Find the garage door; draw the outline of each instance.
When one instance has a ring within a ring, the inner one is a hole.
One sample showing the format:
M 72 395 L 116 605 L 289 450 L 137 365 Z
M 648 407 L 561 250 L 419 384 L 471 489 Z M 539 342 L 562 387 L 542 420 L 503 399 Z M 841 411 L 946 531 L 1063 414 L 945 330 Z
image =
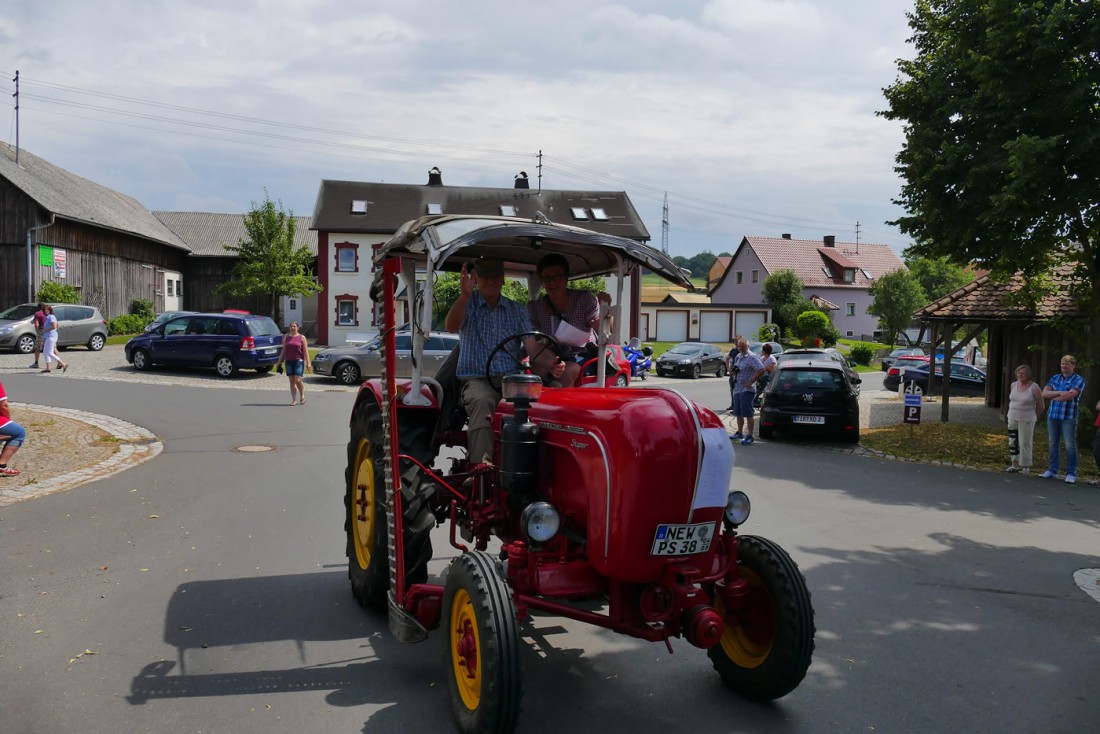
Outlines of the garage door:
M 700 319 L 700 337 L 702 341 L 723 343 L 731 341 L 730 326 L 731 321 L 729 312 L 701 312 Z
M 686 341 L 688 337 L 688 325 L 687 321 L 688 315 L 686 311 L 658 311 L 657 316 L 657 341 L 674 342 Z
M 734 333 L 741 336 L 749 340 L 756 340 L 760 326 L 765 322 L 766 312 L 738 312 L 736 316 Z

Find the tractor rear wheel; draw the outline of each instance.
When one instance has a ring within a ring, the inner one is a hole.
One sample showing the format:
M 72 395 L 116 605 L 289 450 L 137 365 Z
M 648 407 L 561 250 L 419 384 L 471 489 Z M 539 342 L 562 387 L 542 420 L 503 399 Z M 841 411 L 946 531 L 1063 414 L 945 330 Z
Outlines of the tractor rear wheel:
M 796 564 L 780 546 L 763 538 L 743 535 L 738 538 L 738 554 L 741 577 L 749 583 L 749 598 L 738 619 L 728 619 L 720 596 L 715 595 L 714 606 L 726 621 L 725 631 L 719 643 L 707 651 L 712 663 L 726 685 L 748 699 L 764 701 L 780 698 L 793 690 L 803 679 L 810 663 L 814 646 L 814 618 L 809 591 Z
M 484 552 L 473 551 L 455 558 L 450 565 L 446 580 L 442 612 L 445 629 L 444 655 L 453 713 L 459 730 L 465 734 L 513 731 L 518 717 L 522 692 L 519 627 L 510 589 L 504 580 L 494 559 Z
M 353 593 L 360 606 L 387 609 L 387 593 L 390 589 L 388 528 L 389 516 L 386 502 L 383 463 L 388 448 L 383 441 L 382 418 L 378 402 L 365 398 L 356 407 L 352 418 L 346 474 L 345 521 L 349 575 Z M 426 503 L 405 503 L 404 534 L 405 584 L 422 583 L 427 579 L 427 564 L 433 554 L 429 533 L 435 522 Z M 425 452 L 404 447 L 406 452 L 429 464 Z

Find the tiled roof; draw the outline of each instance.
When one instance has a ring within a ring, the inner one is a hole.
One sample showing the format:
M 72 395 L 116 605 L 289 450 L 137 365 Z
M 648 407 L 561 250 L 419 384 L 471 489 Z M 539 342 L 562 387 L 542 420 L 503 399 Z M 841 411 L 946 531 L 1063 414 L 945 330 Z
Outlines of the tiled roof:
M 244 216 L 240 214 L 207 213 L 199 212 L 153 212 L 154 216 L 191 248 L 193 256 L 207 256 L 237 257 L 237 254 L 226 250 L 225 245 L 236 245 L 243 239 L 247 239 L 248 235 L 244 225 Z M 305 216 L 295 216 L 296 225 L 295 244 L 299 247 L 307 247 L 315 256 L 318 252 L 317 241 L 317 233 L 312 230 L 312 218 Z
M 830 310 L 839 310 L 839 306 L 820 296 L 815 294 L 810 296 L 809 300 L 813 302 L 816 306 Z
M 431 213 L 509 216 L 501 207 L 511 207 L 515 217 L 532 218 L 540 211 L 552 222 L 580 227 L 602 233 L 642 241 L 651 239 L 648 231 L 625 192 L 500 188 L 435 185 L 422 185 L 323 180 L 319 189 L 313 217 L 313 227 L 318 231 L 386 234 L 395 232 L 405 222 Z M 365 202 L 365 213 L 353 213 L 353 202 Z M 573 216 L 573 209 L 584 210 L 585 216 L 582 220 Z M 439 212 L 428 211 L 431 204 L 439 205 Z
M 824 287 L 846 287 L 868 289 L 875 279 L 888 272 L 904 268 L 902 261 L 890 246 L 883 244 L 835 242 L 835 247 L 825 247 L 822 240 L 809 240 L 747 236 L 742 240 L 741 247 L 751 247 L 769 275 L 781 269 L 792 269 L 809 289 Z M 855 268 L 854 280 L 846 283 L 843 279 L 843 272 L 838 272 L 838 268 Z M 823 272 L 823 267 L 829 267 L 834 277 L 830 278 Z M 869 272 L 872 279 L 868 279 L 863 270 Z
M 1008 297 L 1020 290 L 1024 282 L 1023 276 L 1015 275 L 1006 283 L 994 282 L 986 272 L 957 290 L 918 310 L 913 316 L 917 319 L 940 319 L 958 321 L 1032 321 L 1059 316 L 1080 317 L 1081 312 L 1077 303 L 1070 298 L 1073 265 L 1057 267 L 1051 274 L 1056 292 L 1043 298 L 1035 309 L 1022 305 L 1008 303 Z
M 188 250 L 188 246 L 135 199 L 78 176 L 21 149 L 18 153 L 19 163 L 15 163 L 16 151 L 13 146 L 0 141 L 0 175 L 21 191 L 39 206 L 59 218 L 133 235 L 183 250 Z
M 661 302 L 664 303 L 690 304 L 710 304 L 711 300 L 710 296 L 704 293 L 669 292 Z

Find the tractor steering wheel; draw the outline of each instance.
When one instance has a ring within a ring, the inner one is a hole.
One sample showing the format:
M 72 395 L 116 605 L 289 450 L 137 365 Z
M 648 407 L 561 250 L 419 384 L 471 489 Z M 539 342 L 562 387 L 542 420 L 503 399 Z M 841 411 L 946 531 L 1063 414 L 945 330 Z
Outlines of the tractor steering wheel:
M 498 352 L 502 352 L 514 361 L 521 372 L 531 374 L 531 368 L 539 357 L 548 349 L 552 351 L 560 361 L 562 352 L 559 342 L 551 335 L 537 331 L 526 331 L 507 336 L 490 351 L 485 367 L 485 379 L 492 381 L 491 367 Z M 520 347 L 527 338 L 533 338 L 540 343 L 541 348 L 534 354 L 528 356 L 528 364 L 524 364 L 513 352 L 505 348 L 514 341 L 520 342 Z M 548 375 L 541 378 L 545 386 L 553 379 Z

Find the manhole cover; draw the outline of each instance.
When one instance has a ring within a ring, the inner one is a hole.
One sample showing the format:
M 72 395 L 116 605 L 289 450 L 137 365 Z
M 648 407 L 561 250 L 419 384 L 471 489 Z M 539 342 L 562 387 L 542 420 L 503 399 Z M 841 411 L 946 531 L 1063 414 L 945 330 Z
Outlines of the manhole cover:
M 230 450 L 243 453 L 253 453 L 268 452 L 277 450 L 278 447 L 262 445 L 247 445 L 236 447 Z

